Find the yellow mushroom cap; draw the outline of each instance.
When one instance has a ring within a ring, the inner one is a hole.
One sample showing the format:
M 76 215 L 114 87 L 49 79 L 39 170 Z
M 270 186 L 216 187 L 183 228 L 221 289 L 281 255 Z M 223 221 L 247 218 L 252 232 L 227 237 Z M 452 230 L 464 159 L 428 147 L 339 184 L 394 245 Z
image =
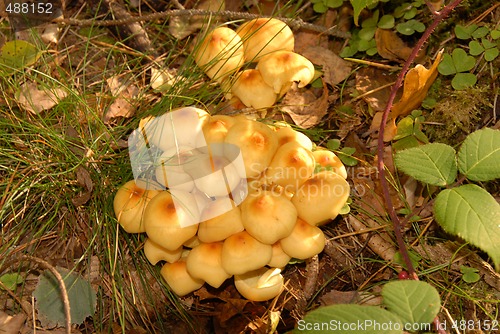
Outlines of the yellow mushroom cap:
M 266 179 L 267 181 L 281 186 L 290 192 L 295 192 L 299 186 L 312 176 L 315 168 L 315 164 L 314 157 L 311 151 L 305 148 L 297 142 L 293 141 L 285 144 L 278 149 L 273 158 L 268 168 L 265 172 Z
M 259 176 L 270 163 L 278 147 L 278 141 L 275 132 L 271 130 L 268 126 L 262 123 L 239 118 L 237 122 L 229 130 L 225 139 L 225 143 L 232 144 L 240 148 L 243 159 L 247 179 L 248 178 L 255 178 Z
M 236 79 L 232 87 L 232 93 L 241 100 L 243 104 L 248 107 L 252 107 L 256 109 L 268 108 L 274 105 L 278 96 L 274 91 L 273 87 L 269 85 L 264 81 L 260 72 L 255 69 L 247 69 L 240 73 Z
M 194 58 L 197 65 L 212 79 L 220 81 L 237 71 L 242 65 L 244 61 L 243 47 L 240 36 L 232 29 L 225 27 L 218 27 L 206 35 L 200 45 L 198 45 L 194 51 Z
M 149 203 L 145 211 L 144 218 L 145 231 L 150 239 L 159 245 L 169 250 L 173 251 L 179 248 L 185 242 L 196 234 L 198 228 L 199 214 L 196 202 L 192 194 L 177 191 L 173 197 L 169 191 L 163 191 L 153 198 Z
M 272 245 L 272 256 L 271 260 L 267 263 L 267 266 L 274 268 L 284 268 L 289 262 L 291 260 L 291 256 L 290 256 L 284 252 L 279 241 Z
M 297 219 L 295 227 L 290 235 L 280 240 L 280 244 L 284 252 L 293 258 L 302 259 L 310 258 L 322 252 L 325 246 L 325 237 L 321 229 L 316 226 L 311 225 L 302 219 Z
M 313 152 L 314 160 L 315 158 L 316 163 L 323 167 L 332 169 L 332 171 L 336 173 L 345 179 L 347 179 L 347 172 L 345 167 L 339 157 L 335 155 L 335 153 L 331 151 L 324 149 L 320 149 Z
M 210 118 L 204 125 L 202 129 L 203 130 L 204 138 L 206 143 L 197 146 L 209 145 L 213 143 L 223 143 L 230 127 L 235 124 L 236 121 L 234 117 L 229 116 L 225 115 L 215 115 Z
M 204 283 L 204 281 L 200 279 L 196 279 L 191 276 L 187 271 L 186 261 L 181 260 L 173 263 L 165 263 L 161 269 L 160 273 L 171 289 L 179 296 L 184 296 L 202 287 Z
M 265 301 L 274 298 L 280 294 L 283 289 L 284 281 L 283 277 L 281 274 L 281 270 L 277 268 L 269 268 L 265 267 L 240 275 L 235 275 L 234 280 L 236 288 L 241 295 L 246 298 L 253 301 Z
M 334 172 L 328 171 L 322 171 L 314 175 L 305 182 L 301 186 L 294 195 L 291 200 L 297 210 L 299 217 L 312 225 L 318 225 L 326 223 L 337 216 L 341 209 L 345 204 L 348 198 L 350 190 L 350 186 L 344 178 Z
M 200 223 L 198 231 L 198 236 L 201 241 L 207 243 L 224 240 L 234 234 L 244 230 L 243 224 L 241 218 L 241 210 L 232 200 L 228 199 L 228 201 L 215 201 L 210 203 L 203 211 L 201 217 L 202 222 Z M 205 217 L 212 217 L 206 220 Z
M 243 202 L 241 206 L 243 224 L 247 232 L 256 239 L 265 244 L 270 245 L 287 236 L 291 233 L 297 218 L 297 211 L 293 204 L 284 196 L 271 191 L 261 191 L 263 192 L 250 194 Z
M 222 266 L 227 273 L 232 275 L 241 274 L 263 267 L 270 261 L 272 254 L 272 246 L 264 244 L 255 239 L 247 231 L 242 231 L 229 237 L 224 241 L 222 249 Z
M 283 127 L 277 127 L 276 132 L 278 138 L 279 146 L 281 146 L 289 142 L 297 142 L 305 148 L 311 151 L 313 147 L 312 141 L 304 134 L 295 130 L 288 126 Z
M 119 223 L 126 232 L 131 233 L 141 233 L 145 232 L 145 227 L 143 221 L 143 217 L 146 206 L 151 199 L 160 192 L 157 190 L 146 190 L 145 188 L 146 184 L 143 184 L 144 188 L 133 180 L 126 183 L 119 188 L 114 198 L 113 205 L 115 214 Z
M 257 68 L 260 72 L 264 80 L 268 85 L 272 86 L 275 92 L 281 96 L 288 91 L 293 82 L 298 82 L 298 87 L 301 88 L 305 86 L 311 82 L 314 76 L 314 66 L 308 59 L 296 53 L 289 51 L 278 51 L 262 57 L 257 64 Z
M 222 267 L 221 260 L 223 242 L 215 242 L 213 243 L 202 243 L 192 249 L 186 259 L 187 271 L 192 277 L 204 280 L 207 283 L 215 288 L 220 287 L 224 281 L 232 276 L 225 271 Z
M 255 62 L 259 57 L 272 52 L 280 50 L 285 50 L 292 51 L 294 48 L 294 38 L 292 30 L 283 22 L 277 19 L 271 18 L 257 18 L 244 23 L 236 31 L 241 38 L 243 44 L 245 61 Z
M 151 264 L 154 265 L 163 260 L 171 263 L 175 262 L 180 259 L 183 250 L 182 246 L 177 249 L 172 251 L 162 247 L 148 238 L 147 238 L 144 245 L 143 249 L 146 257 Z

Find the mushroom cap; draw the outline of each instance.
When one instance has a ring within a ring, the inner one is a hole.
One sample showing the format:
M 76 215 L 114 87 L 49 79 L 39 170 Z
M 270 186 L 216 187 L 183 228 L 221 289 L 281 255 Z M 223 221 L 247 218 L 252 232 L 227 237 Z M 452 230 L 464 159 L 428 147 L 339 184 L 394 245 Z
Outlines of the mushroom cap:
M 277 19 L 271 18 L 257 18 L 244 23 L 236 30 L 237 34 L 241 37 L 243 44 L 245 61 L 257 61 L 258 57 L 262 56 L 271 52 L 282 50 L 292 51 L 294 48 L 294 38 L 292 30 L 283 22 Z
M 192 249 L 186 259 L 187 271 L 192 277 L 204 280 L 208 284 L 215 288 L 219 288 L 223 282 L 233 275 L 228 274 L 222 267 L 221 260 L 223 242 L 215 242 L 213 243 L 203 243 Z
M 232 144 L 240 148 L 243 159 L 247 179 L 248 178 L 254 178 L 259 176 L 270 163 L 278 147 L 278 141 L 275 132 L 271 130 L 268 126 L 262 123 L 239 118 L 237 122 L 229 129 L 224 143 Z
M 229 116 L 225 115 L 215 115 L 210 118 L 204 125 L 202 129 L 206 145 L 209 145 L 213 143 L 223 143 L 227 134 L 228 130 L 234 125 L 236 121 L 234 117 Z M 205 145 L 203 144 L 199 144 L 198 147 Z
M 299 259 L 305 259 L 310 258 L 322 252 L 325 246 L 325 237 L 321 229 L 316 226 L 311 225 L 305 221 L 299 218 L 296 223 L 292 233 L 288 236 L 280 240 L 280 244 L 284 252 L 291 257 Z
M 297 218 L 297 211 L 291 201 L 284 196 L 274 192 L 265 190 L 258 193 L 250 194 L 242 203 L 241 208 L 243 225 L 248 233 L 261 242 L 268 245 L 272 245 L 277 241 L 287 236 L 291 233 Z
M 205 122 L 209 119 L 210 115 L 205 111 L 201 109 L 193 107 L 186 107 L 173 110 L 159 117 L 152 118 L 144 122 L 142 129 L 142 133 L 149 145 L 154 145 L 164 152 L 173 148 L 177 150 L 180 146 L 195 147 L 200 140 L 198 137 L 203 136 L 202 128 Z
M 281 96 L 288 91 L 293 82 L 298 82 L 298 87 L 300 88 L 304 87 L 312 81 L 315 72 L 313 64 L 306 58 L 296 53 L 289 51 L 277 51 L 260 58 L 257 67 L 266 83 L 274 88 L 274 91 Z
M 183 146 L 177 148 L 173 147 L 163 152 L 157 159 L 155 173 L 156 180 L 162 185 L 169 188 L 173 188 L 189 192 L 192 191 L 195 185 L 192 177 L 184 170 L 184 166 L 193 158 L 197 151 L 191 147 Z
M 179 296 L 184 296 L 202 287 L 204 283 L 204 281 L 200 279 L 196 279 L 191 276 L 187 271 L 186 261 L 181 260 L 173 263 L 165 263 L 161 269 L 160 273 L 171 289 L 175 293 Z
M 141 233 L 145 232 L 145 228 L 143 218 L 146 206 L 151 199 L 160 192 L 157 190 L 147 190 L 136 183 L 134 179 L 127 182 L 119 188 L 114 198 L 113 205 L 115 214 L 119 223 L 126 232 L 131 233 Z
M 196 202 L 194 198 L 190 193 L 177 191 L 173 196 L 169 191 L 162 191 L 156 196 L 149 203 L 145 211 L 144 218 L 145 231 L 150 239 L 159 245 L 169 250 L 174 251 L 180 247 L 188 240 L 196 234 L 198 228 L 199 214 Z
M 314 160 L 315 158 L 316 163 L 325 168 L 331 168 L 333 172 L 337 173 L 339 175 L 345 179 L 347 179 L 347 172 L 345 167 L 339 157 L 335 155 L 335 153 L 329 150 L 324 149 L 320 149 L 313 152 Z
M 326 223 L 337 216 L 341 209 L 345 204 L 349 196 L 350 187 L 346 180 L 336 173 L 329 171 L 321 171 L 313 176 L 301 185 L 301 186 L 294 195 L 291 200 L 297 210 L 299 217 L 312 225 L 318 225 Z
M 199 45 L 194 49 L 194 58 L 197 65 L 213 80 L 220 81 L 237 71 L 242 66 L 244 59 L 243 45 L 240 36 L 232 29 L 225 27 L 218 27 L 207 34 Z
M 236 288 L 241 295 L 246 298 L 253 301 L 265 301 L 274 298 L 280 294 L 283 289 L 284 281 L 283 277 L 281 274 L 281 270 L 277 268 L 269 268 L 265 267 L 240 275 L 235 275 L 234 280 Z
M 313 145 L 312 141 L 303 133 L 299 132 L 295 130 L 290 127 L 277 127 L 276 132 L 278 138 L 279 146 L 281 146 L 289 142 L 296 142 L 298 143 L 308 150 L 312 151 Z
M 273 158 L 268 168 L 265 172 L 266 179 L 267 181 L 281 186 L 290 192 L 295 192 L 299 187 L 302 184 L 313 175 L 315 167 L 314 157 L 311 151 L 305 148 L 297 142 L 293 141 L 280 146 Z
M 270 261 L 272 254 L 272 246 L 260 242 L 244 230 L 229 237 L 224 241 L 222 249 L 222 266 L 227 273 L 232 275 L 241 274 L 263 267 Z
M 154 265 L 163 260 L 171 263 L 175 262 L 180 259 L 183 250 L 182 246 L 177 249 L 172 251 L 164 248 L 159 245 L 151 240 L 152 239 L 147 238 L 144 244 L 144 248 L 143 249 L 146 257 L 151 264 Z
M 233 94 L 238 97 L 245 106 L 257 109 L 268 108 L 274 105 L 278 97 L 273 88 L 264 81 L 260 72 L 255 69 L 248 69 L 239 73 L 232 87 Z
M 244 229 L 241 217 L 241 210 L 232 200 L 228 199 L 228 202 L 224 201 L 215 201 L 209 204 L 203 211 L 201 217 L 202 222 L 200 223 L 198 231 L 198 236 L 201 241 L 207 243 L 221 241 L 236 233 L 243 231 Z M 205 217 L 212 217 L 206 220 Z
M 274 268 L 283 268 L 288 264 L 291 259 L 291 256 L 290 256 L 284 252 L 279 241 L 272 245 L 272 256 L 271 260 L 267 263 L 267 266 Z

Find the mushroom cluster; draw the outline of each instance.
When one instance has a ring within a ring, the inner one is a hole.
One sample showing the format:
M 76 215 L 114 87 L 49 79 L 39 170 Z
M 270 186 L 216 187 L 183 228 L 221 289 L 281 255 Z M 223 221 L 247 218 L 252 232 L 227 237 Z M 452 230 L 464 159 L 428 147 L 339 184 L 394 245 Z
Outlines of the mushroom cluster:
M 313 144 L 308 137 L 285 124 L 269 125 L 248 119 L 242 115 L 233 117 L 220 115 L 211 116 L 197 108 L 187 107 L 146 122 L 139 130 L 149 149 L 148 156 L 155 152 L 157 158 L 151 172 L 128 182 L 119 188 L 114 199 L 114 209 L 118 222 L 127 233 L 147 233 L 143 251 L 151 264 L 163 263 L 161 274 L 171 289 L 181 297 L 199 288 L 205 283 L 218 289 L 228 278 L 234 277 L 234 285 L 243 297 L 256 301 L 270 300 L 283 290 L 283 279 L 281 272 L 291 258 L 306 259 L 320 253 L 325 245 L 325 237 L 319 226 L 333 220 L 346 203 L 350 190 L 345 167 L 333 152 L 319 148 L 313 149 Z M 172 133 L 171 123 L 177 125 Z
M 239 98 L 244 105 L 257 109 L 270 107 L 292 87 L 293 82 L 297 82 L 299 88 L 304 87 L 312 81 L 315 73 L 313 64 L 306 58 L 294 52 L 294 36 L 290 28 L 282 21 L 272 18 L 258 18 L 244 23 L 235 31 L 227 27 L 219 27 L 206 34 L 194 52 L 194 58 L 197 65 L 212 79 L 220 83 L 229 96 L 233 95 Z M 254 68 L 250 68 L 255 64 Z

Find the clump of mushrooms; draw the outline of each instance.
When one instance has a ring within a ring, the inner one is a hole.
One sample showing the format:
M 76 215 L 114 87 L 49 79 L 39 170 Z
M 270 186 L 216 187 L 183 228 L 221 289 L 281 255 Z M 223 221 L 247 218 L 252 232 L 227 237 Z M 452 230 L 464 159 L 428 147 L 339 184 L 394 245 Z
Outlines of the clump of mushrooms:
M 220 83 L 227 97 L 236 96 L 245 106 L 260 109 L 269 108 L 291 88 L 293 83 L 297 82 L 299 88 L 306 86 L 313 80 L 315 72 L 313 64 L 306 58 L 297 53 L 293 52 L 295 43 L 293 33 L 287 24 L 275 18 L 258 18 L 243 23 L 235 32 L 227 27 L 219 27 L 208 33 L 195 47 L 194 58 L 196 63 L 211 78 Z M 251 64 L 256 63 L 255 68 L 250 68 Z
M 311 140 L 302 133 L 282 124 L 269 125 L 240 116 L 211 116 L 201 109 L 186 107 L 143 122 L 135 141 L 129 141 L 130 149 L 140 147 L 149 151 L 131 154 L 132 166 L 140 172 L 135 179 L 125 183 L 116 193 L 113 205 L 118 222 L 127 233 L 145 233 L 144 254 L 151 265 L 162 265 L 160 273 L 173 292 L 182 297 L 207 284 L 217 289 L 234 276 L 234 285 L 243 297 L 255 301 L 265 301 L 276 297 L 284 291 L 284 278 L 282 274 L 291 259 L 307 259 L 322 252 L 325 245 L 325 236 L 320 226 L 329 222 L 336 217 L 346 202 L 350 191 L 345 168 L 336 155 L 325 149 L 314 150 Z M 149 158 L 150 168 L 144 168 L 144 158 Z M 133 157 L 141 163 L 133 162 Z

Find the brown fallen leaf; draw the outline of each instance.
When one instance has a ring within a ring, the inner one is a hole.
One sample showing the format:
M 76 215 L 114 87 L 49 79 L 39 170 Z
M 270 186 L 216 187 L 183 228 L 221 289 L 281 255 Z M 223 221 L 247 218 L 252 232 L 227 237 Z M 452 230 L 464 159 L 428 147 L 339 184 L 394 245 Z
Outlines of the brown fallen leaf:
M 332 86 L 334 86 L 343 81 L 351 74 L 351 64 L 341 58 L 332 51 L 326 48 L 319 46 L 312 46 L 302 50 L 302 55 L 308 59 L 314 64 L 322 67 L 324 82 Z
M 375 34 L 375 38 L 377 49 L 379 55 L 386 59 L 390 60 L 399 61 L 403 60 L 404 61 L 408 58 L 412 51 L 412 48 L 408 47 L 404 42 L 397 34 L 397 33 L 391 30 L 378 28 Z
M 423 65 L 417 64 L 413 69 L 409 70 L 405 77 L 403 89 L 403 94 L 400 100 L 393 105 L 389 117 L 394 119 L 400 116 L 406 116 L 413 110 L 419 107 L 422 102 L 425 98 L 430 87 L 435 80 L 438 74 L 438 66 L 442 58 L 443 50 L 441 50 L 438 54 L 430 69 L 426 69 Z
M 76 207 L 83 205 L 88 202 L 91 197 L 92 192 L 93 188 L 93 182 L 90 174 L 85 167 L 80 166 L 75 169 L 77 180 L 79 185 L 85 188 L 85 191 L 72 199 L 72 204 Z
M 327 113 L 328 103 L 328 91 L 326 85 L 324 85 L 323 92 L 319 99 L 311 90 L 299 89 L 292 89 L 286 94 L 281 103 L 281 110 L 288 114 L 291 117 L 295 124 L 303 128 L 309 128 L 318 124 Z
M 37 114 L 45 110 L 51 109 L 67 96 L 67 92 L 63 89 L 59 88 L 47 89 L 38 89 L 36 83 L 29 82 L 22 85 L 17 100 L 20 105 L 26 110 L 34 114 Z
M 24 314 L 20 313 L 16 315 L 12 316 L 10 316 L 2 311 L 0 311 L 0 333 L 13 334 L 17 334 L 21 329 L 26 319 L 26 317 Z
M 375 111 L 383 111 L 389 98 L 391 88 L 389 85 L 395 82 L 396 78 L 396 75 L 389 72 L 388 71 L 373 67 L 365 67 L 356 72 L 356 90 L 362 95 L 362 99 Z M 379 88 L 385 86 L 388 87 L 381 89 Z
M 108 124 L 112 119 L 119 117 L 123 117 L 127 118 L 132 117 L 135 113 L 136 107 L 135 100 L 139 93 L 139 89 L 134 85 L 121 80 L 117 77 L 113 77 L 106 80 L 111 92 L 112 96 L 118 96 L 108 108 L 104 115 L 103 119 L 104 123 Z

